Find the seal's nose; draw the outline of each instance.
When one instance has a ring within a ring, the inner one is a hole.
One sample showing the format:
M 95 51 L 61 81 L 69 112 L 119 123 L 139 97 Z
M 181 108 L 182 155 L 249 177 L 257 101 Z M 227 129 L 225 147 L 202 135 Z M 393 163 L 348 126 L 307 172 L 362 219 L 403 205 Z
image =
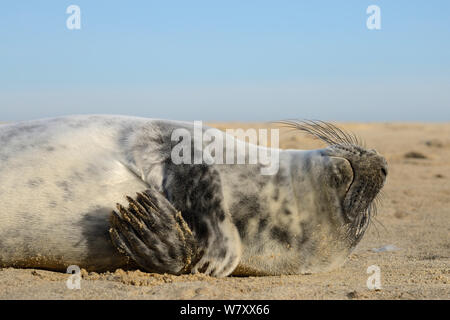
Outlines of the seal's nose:
M 380 171 L 382 176 L 385 181 L 386 178 L 388 173 L 388 169 L 387 162 L 384 157 L 380 156 L 379 156 L 381 161 L 380 162 Z
M 374 171 L 373 172 L 376 176 L 377 174 L 377 170 L 379 170 L 379 175 L 383 181 L 385 181 L 387 177 L 388 171 L 388 167 L 386 159 L 374 149 L 370 149 L 369 151 L 368 149 L 368 155 L 370 159 L 372 159 L 370 162 Z

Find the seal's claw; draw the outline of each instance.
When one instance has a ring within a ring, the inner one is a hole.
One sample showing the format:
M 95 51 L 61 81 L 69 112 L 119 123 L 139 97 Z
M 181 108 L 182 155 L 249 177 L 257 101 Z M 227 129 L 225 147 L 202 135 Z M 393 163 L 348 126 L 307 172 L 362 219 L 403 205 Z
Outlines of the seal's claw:
M 198 249 L 197 242 L 191 230 L 181 215 L 164 196 L 153 188 L 147 190 L 143 193 L 137 193 L 136 198 L 126 197 L 129 203 L 128 209 L 119 204 L 117 206 L 118 213 L 114 211 L 110 219 L 111 226 L 110 233 L 111 240 L 118 250 L 132 259 L 141 267 L 147 271 L 152 272 L 179 274 L 190 272 L 193 266 L 201 257 Z

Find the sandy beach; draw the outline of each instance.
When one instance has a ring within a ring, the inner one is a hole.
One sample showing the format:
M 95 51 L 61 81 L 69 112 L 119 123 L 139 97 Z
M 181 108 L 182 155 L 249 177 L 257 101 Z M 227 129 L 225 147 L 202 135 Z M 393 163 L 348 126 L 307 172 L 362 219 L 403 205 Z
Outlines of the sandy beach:
M 339 123 L 341 127 L 354 132 L 364 140 L 369 148 L 373 148 L 386 157 L 389 165 L 389 174 L 382 195 L 382 202 L 377 215 L 363 239 L 342 267 L 330 272 L 319 274 L 288 276 L 213 278 L 201 275 L 178 276 L 149 274 L 138 271 L 126 272 L 119 270 L 113 273 L 94 273 L 82 272 L 81 289 L 72 291 L 66 287 L 67 274 L 42 270 L 5 268 L 0 270 L 0 299 L 450 299 L 450 124 L 398 123 Z M 321 143 L 298 133 L 281 131 L 280 148 L 310 149 L 322 147 Z M 372 265 L 379 266 L 381 273 L 381 290 L 368 290 L 366 283 L 368 277 L 367 268 Z M 231 128 L 265 128 L 265 124 L 235 123 L 210 124 L 220 129 Z

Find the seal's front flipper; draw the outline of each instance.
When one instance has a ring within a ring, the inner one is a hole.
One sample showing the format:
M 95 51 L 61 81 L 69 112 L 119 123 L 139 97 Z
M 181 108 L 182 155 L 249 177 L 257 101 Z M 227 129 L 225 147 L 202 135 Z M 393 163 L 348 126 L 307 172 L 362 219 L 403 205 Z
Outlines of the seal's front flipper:
M 128 209 L 117 203 L 118 212 L 113 212 L 110 219 L 111 227 L 109 231 L 113 243 L 120 252 L 124 253 L 136 262 L 140 267 L 149 272 L 180 274 L 190 272 L 193 266 L 199 261 L 202 256 L 196 240 L 191 230 L 184 220 L 182 216 L 163 195 L 153 188 L 142 193 L 137 193 L 137 198 L 126 197 L 129 203 Z
M 118 213 L 112 212 L 110 234 L 113 243 L 117 249 L 135 261 L 140 267 L 149 272 L 178 274 L 189 273 L 203 273 L 208 275 L 220 277 L 229 275 L 236 267 L 241 257 L 241 244 L 239 235 L 224 206 L 219 183 L 202 184 L 197 181 L 191 181 L 190 186 L 202 186 L 206 190 L 201 191 L 194 187 L 188 188 L 192 194 L 188 197 L 193 201 L 186 201 L 192 206 L 185 206 L 183 216 L 162 193 L 151 187 L 143 193 L 138 193 L 136 198 L 126 197 L 129 203 L 128 209 L 118 204 Z M 210 192 L 215 192 L 217 198 L 206 197 Z

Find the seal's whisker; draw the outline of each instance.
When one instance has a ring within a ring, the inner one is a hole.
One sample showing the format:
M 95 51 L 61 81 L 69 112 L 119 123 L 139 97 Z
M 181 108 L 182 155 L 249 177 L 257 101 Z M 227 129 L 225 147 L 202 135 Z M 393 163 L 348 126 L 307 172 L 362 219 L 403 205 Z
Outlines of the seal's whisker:
M 379 225 L 387 232 L 388 230 L 384 225 L 378 218 L 374 218 L 373 221 L 373 223 L 377 223 Z
M 381 201 L 380 202 L 384 201 L 384 199 L 386 196 L 386 195 L 383 189 L 381 190 L 380 190 L 377 196 L 377 200 Z
M 285 124 L 290 125 L 298 130 L 305 132 L 323 141 L 329 145 L 337 144 L 337 142 L 332 138 L 332 134 L 330 132 L 326 132 L 323 128 L 308 121 L 290 121 Z
M 376 223 L 375 225 L 376 220 L 375 218 L 371 220 L 370 223 L 369 228 L 373 226 L 373 227 L 375 230 L 377 238 L 378 241 L 380 237 L 380 233 L 378 229 Z
M 373 199 L 374 203 L 378 206 L 381 206 L 383 201 L 382 197 L 380 196 L 376 196 L 378 197 L 375 197 L 374 201 Z
M 275 123 L 301 131 L 311 135 L 316 138 L 323 141 L 329 145 L 350 145 L 362 147 L 363 143 L 357 135 L 351 132 L 346 131 L 330 123 L 318 120 L 280 120 Z
M 353 144 L 358 145 L 358 141 L 355 135 L 351 133 L 348 133 L 344 131 L 336 126 L 326 122 L 320 121 L 318 122 L 323 125 L 324 125 L 330 129 L 330 131 L 336 134 L 338 138 L 338 140 L 340 140 L 348 142 L 349 144 Z
M 342 142 L 347 141 L 346 135 L 336 127 L 328 123 L 318 120 L 312 120 L 310 124 L 314 125 L 314 129 L 321 132 L 325 135 L 330 135 L 333 137 L 333 141 L 337 144 L 339 144 L 335 142 L 341 141 Z
M 333 137 L 334 144 L 339 144 L 337 142 L 346 140 L 339 133 L 338 131 L 333 129 L 332 126 L 327 123 L 319 121 L 320 120 L 311 120 L 313 126 L 314 124 L 314 129 L 320 132 L 325 136 L 330 135 Z

